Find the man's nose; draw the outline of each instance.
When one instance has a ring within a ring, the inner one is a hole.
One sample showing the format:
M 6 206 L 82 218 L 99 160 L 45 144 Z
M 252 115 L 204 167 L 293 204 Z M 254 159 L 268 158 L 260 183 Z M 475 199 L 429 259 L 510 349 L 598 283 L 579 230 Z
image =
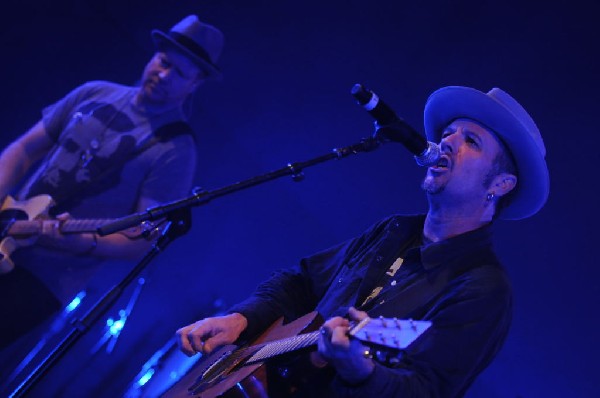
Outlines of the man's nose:
M 440 148 L 442 152 L 450 153 L 454 152 L 452 136 L 453 138 L 454 134 L 453 134 L 443 138 L 440 143 Z

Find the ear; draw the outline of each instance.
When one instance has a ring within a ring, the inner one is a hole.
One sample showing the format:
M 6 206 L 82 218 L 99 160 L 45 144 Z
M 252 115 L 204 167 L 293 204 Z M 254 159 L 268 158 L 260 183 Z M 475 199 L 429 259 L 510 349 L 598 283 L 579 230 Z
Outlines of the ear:
M 494 178 L 491 185 L 489 189 L 494 192 L 495 196 L 499 197 L 503 196 L 507 194 L 515 188 L 517 184 L 517 178 L 515 175 L 507 173 L 501 173 Z

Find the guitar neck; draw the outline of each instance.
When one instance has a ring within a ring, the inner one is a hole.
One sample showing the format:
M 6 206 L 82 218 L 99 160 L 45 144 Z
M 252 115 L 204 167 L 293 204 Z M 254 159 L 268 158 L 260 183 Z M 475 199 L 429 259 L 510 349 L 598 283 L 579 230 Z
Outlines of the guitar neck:
M 281 355 L 308 347 L 314 345 L 316 345 L 319 337 L 319 332 L 311 332 L 279 340 L 247 348 L 250 350 L 254 350 L 259 347 L 260 347 L 247 361 L 248 364 L 259 362 Z
M 60 230 L 63 234 L 86 233 L 93 233 L 100 227 L 108 223 L 114 221 L 109 219 L 73 219 L 71 220 L 66 220 L 60 224 Z M 14 236 L 27 236 L 41 234 L 43 220 L 17 220 L 9 228 L 8 234 Z
M 62 233 L 72 233 L 95 232 L 100 227 L 106 224 L 113 222 L 115 220 L 109 219 L 74 219 L 65 221 L 60 228 Z
M 371 346 L 387 347 L 396 350 L 401 350 L 405 348 L 409 345 L 426 330 L 432 325 L 430 321 L 401 320 L 394 318 L 390 319 L 381 317 L 374 319 L 367 317 L 356 324 L 352 323 L 347 336 L 360 340 L 364 344 Z M 311 332 L 247 348 L 247 350 L 253 353 L 247 363 L 252 363 L 259 362 L 280 355 L 307 347 L 317 343 L 319 336 L 319 332 Z

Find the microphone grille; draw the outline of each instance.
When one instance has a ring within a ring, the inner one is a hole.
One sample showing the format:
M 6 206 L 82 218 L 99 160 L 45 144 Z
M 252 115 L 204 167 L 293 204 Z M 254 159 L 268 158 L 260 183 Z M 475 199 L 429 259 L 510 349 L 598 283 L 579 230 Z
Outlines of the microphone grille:
M 420 166 L 428 167 L 434 165 L 440 159 L 441 151 L 440 146 L 432 142 L 428 141 L 427 144 L 427 148 L 424 152 L 419 155 L 414 156 L 417 163 Z

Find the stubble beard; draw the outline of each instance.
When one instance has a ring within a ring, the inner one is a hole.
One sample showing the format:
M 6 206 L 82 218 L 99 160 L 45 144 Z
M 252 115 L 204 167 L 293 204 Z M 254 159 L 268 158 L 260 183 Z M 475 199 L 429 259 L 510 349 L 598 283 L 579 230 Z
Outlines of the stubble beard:
M 445 190 L 446 184 L 437 182 L 432 176 L 426 176 L 423 181 L 421 185 L 421 187 L 426 193 L 431 195 L 438 194 L 442 193 Z

